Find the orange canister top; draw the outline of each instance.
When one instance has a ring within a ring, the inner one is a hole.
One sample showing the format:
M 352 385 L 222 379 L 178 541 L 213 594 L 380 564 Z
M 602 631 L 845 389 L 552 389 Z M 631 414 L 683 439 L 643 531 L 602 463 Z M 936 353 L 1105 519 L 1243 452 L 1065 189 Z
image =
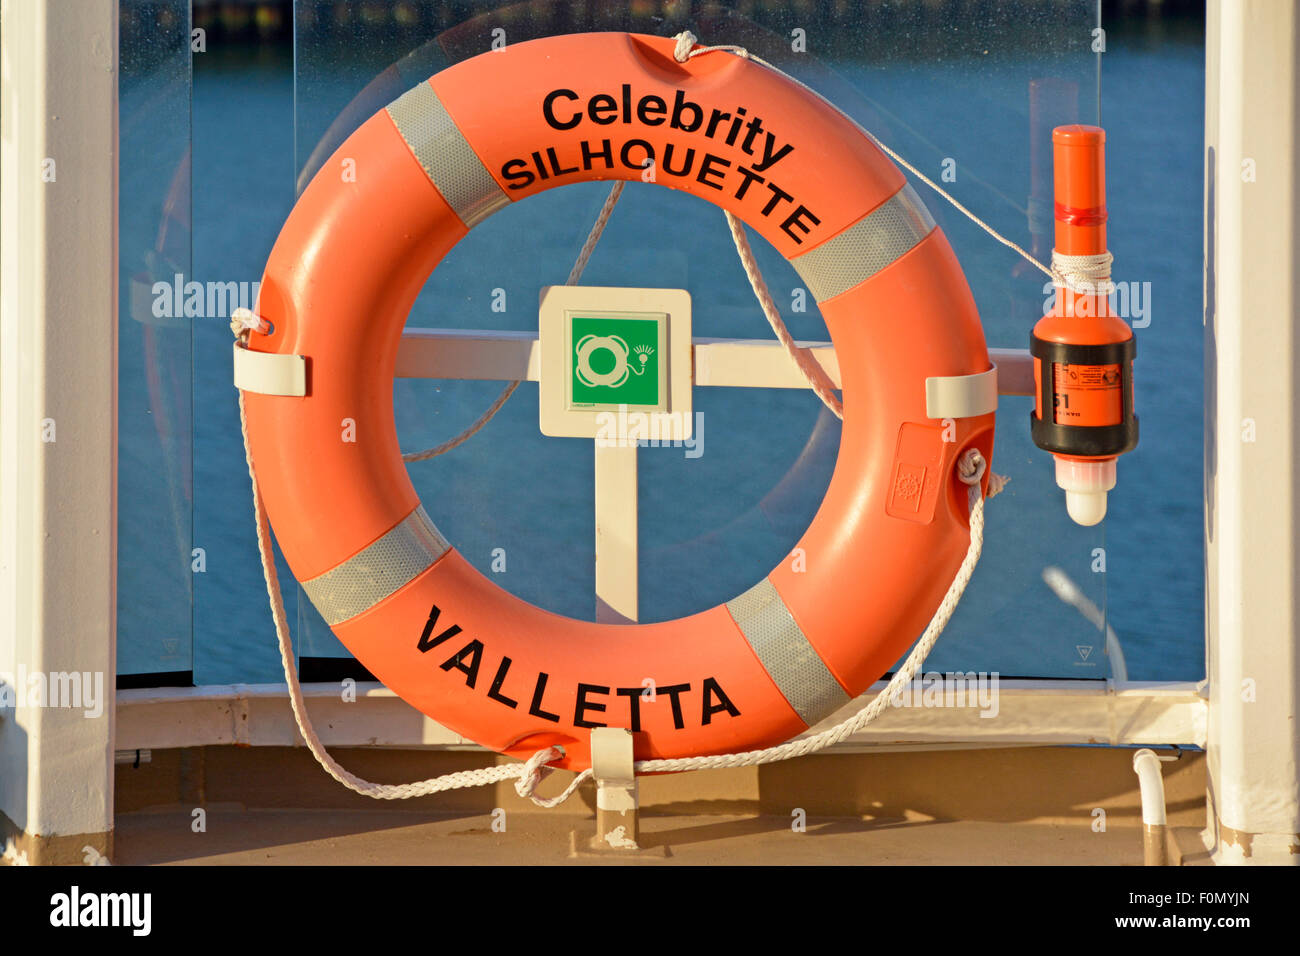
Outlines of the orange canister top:
M 1067 255 L 1097 255 L 1106 251 L 1106 217 L 1104 155 L 1105 133 L 1100 127 L 1081 125 L 1066 125 L 1053 130 L 1055 205 L 1055 247 L 1061 253 Z

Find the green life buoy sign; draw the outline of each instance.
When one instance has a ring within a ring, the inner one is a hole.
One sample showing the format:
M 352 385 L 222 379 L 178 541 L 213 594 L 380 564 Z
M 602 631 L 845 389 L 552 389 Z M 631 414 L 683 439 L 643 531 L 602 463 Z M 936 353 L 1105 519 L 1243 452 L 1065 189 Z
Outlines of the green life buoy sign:
M 544 286 L 539 297 L 539 339 L 536 372 L 539 383 L 539 424 L 543 435 L 593 438 L 602 443 L 687 439 L 693 434 L 691 304 L 688 291 L 677 289 L 566 286 Z
M 570 319 L 570 401 L 573 408 L 621 405 L 636 408 L 658 409 L 661 405 L 660 371 L 665 357 L 661 355 L 661 320 L 653 318 L 574 316 Z

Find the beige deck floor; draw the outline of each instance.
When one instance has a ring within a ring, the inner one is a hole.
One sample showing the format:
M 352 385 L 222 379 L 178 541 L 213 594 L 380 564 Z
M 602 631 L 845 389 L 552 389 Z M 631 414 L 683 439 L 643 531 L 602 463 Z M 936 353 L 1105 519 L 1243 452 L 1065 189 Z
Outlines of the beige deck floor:
M 120 864 L 503 865 L 569 864 L 658 865 L 784 865 L 857 864 L 886 865 L 980 864 L 1141 865 L 1141 830 L 1127 825 L 1096 834 L 1087 825 L 847 818 L 809 818 L 805 833 L 793 832 L 790 819 L 774 816 L 644 816 L 641 823 L 643 853 L 626 857 L 570 854 L 571 832 L 586 837 L 594 833 L 594 819 L 537 813 L 511 814 L 504 833 L 493 831 L 491 816 L 478 814 L 429 817 L 408 812 L 318 810 L 208 809 L 205 833 L 192 833 L 190 812 L 183 809 L 140 811 L 117 816 L 115 861 Z

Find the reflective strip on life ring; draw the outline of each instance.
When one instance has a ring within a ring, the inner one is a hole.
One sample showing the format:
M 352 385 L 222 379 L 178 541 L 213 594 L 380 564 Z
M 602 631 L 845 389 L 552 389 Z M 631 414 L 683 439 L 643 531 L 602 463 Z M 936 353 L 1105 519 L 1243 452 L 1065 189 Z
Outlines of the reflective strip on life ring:
M 428 84 L 420 84 L 404 94 L 386 108 L 395 126 L 439 193 L 468 229 L 509 203 L 509 197 L 483 165 Z
M 449 550 L 450 546 L 421 507 L 417 507 L 408 517 L 380 538 L 329 571 L 301 582 L 314 606 L 329 625 L 339 624 L 368 610 L 411 581 Z
M 766 578 L 727 604 L 727 608 L 751 648 L 790 706 L 807 725 L 812 725 L 851 700 L 801 630 L 770 580 Z
M 950 246 L 902 175 L 849 119 L 775 70 L 724 53 L 675 62 L 672 39 L 612 33 L 560 36 L 515 45 L 456 64 L 405 94 L 354 132 L 304 191 L 271 252 L 258 306 L 274 331 L 249 336 L 249 349 L 306 358 L 305 396 L 245 394 L 250 448 L 268 513 L 289 566 L 342 642 L 393 691 L 451 729 L 492 749 L 522 757 L 552 743 L 566 747 L 565 768 L 587 767 L 589 728 L 608 725 L 632 729 L 638 759 L 719 753 L 763 747 L 794 736 L 858 696 L 904 652 L 928 622 L 966 552 L 967 496 L 954 474 L 956 460 L 972 445 L 992 460 L 993 414 L 938 421 L 927 416 L 927 378 L 976 376 L 991 369 L 975 306 Z M 414 492 L 400 457 L 391 400 L 394 363 L 405 317 L 434 266 L 473 226 L 498 209 L 556 185 L 600 179 L 641 180 L 646 158 L 654 158 L 657 182 L 710 201 L 740 216 L 791 262 L 819 303 L 841 366 L 844 418 L 839 457 L 824 502 L 791 557 L 750 589 L 724 605 L 674 621 L 643 625 L 606 625 L 560 617 L 517 599 L 473 568 L 438 532 Z M 354 160 L 356 182 L 341 182 L 334 163 Z
M 911 186 L 904 187 L 860 220 L 819 246 L 792 259 L 792 264 L 818 302 L 824 302 L 850 290 L 892 264 L 920 243 L 935 227 L 935 222 Z

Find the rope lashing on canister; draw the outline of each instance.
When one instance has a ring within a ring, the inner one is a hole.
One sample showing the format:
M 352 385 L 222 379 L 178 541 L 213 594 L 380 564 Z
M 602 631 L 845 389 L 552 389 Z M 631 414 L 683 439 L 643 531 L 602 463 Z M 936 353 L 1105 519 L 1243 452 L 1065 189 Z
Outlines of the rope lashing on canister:
M 1109 251 L 1093 255 L 1066 255 L 1052 249 L 1052 271 L 1055 285 L 1066 288 L 1079 294 L 1093 294 L 1108 295 L 1110 291 L 1109 283 L 1114 256 Z

